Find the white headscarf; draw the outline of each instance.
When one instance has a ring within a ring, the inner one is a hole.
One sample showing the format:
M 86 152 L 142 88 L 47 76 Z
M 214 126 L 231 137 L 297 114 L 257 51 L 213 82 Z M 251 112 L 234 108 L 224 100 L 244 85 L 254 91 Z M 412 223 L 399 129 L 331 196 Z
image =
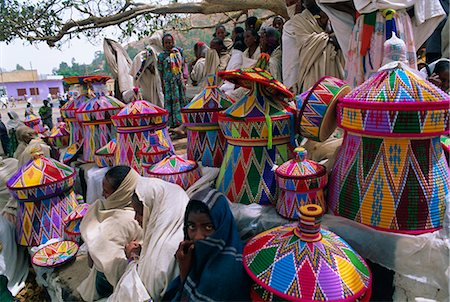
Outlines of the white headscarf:
M 106 199 L 99 199 L 93 204 L 89 208 L 85 216 L 82 220 L 80 227 L 81 235 L 88 248 L 91 257 L 94 263 L 94 266 L 89 275 L 77 289 L 85 301 L 92 301 L 96 298 L 95 287 L 95 279 L 97 271 L 104 273 L 108 281 L 111 285 L 115 286 L 125 271 L 128 261 L 125 252 L 125 245 L 134 240 L 139 241 L 142 237 L 142 230 L 138 224 L 134 219 L 135 212 L 130 205 L 132 196 L 135 190 L 139 177 L 137 172 L 131 169 L 116 191 Z
M 189 198 L 183 189 L 177 185 L 158 179 L 141 177 L 136 188 L 136 192 L 144 207 L 143 219 L 144 237 L 141 254 L 138 263 L 130 264 L 122 278 L 117 285 L 113 294 L 107 301 L 145 301 L 150 298 L 154 301 L 160 301 L 170 283 L 179 273 L 177 264 L 174 255 L 178 248 L 179 244 L 183 239 L 183 226 L 184 214 Z

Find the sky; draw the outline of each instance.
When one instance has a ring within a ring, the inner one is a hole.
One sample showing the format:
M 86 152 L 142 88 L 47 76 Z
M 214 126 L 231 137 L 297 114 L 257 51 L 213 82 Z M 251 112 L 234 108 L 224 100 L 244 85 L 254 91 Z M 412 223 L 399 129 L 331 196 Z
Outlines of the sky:
M 52 74 L 52 69 L 57 68 L 61 62 L 65 62 L 70 65 L 73 57 L 77 63 L 84 64 L 90 64 L 94 58 L 94 53 L 99 50 L 103 51 L 103 41 L 99 39 L 95 45 L 85 39 L 72 39 L 61 46 L 61 49 L 51 48 L 46 44 L 42 43 L 31 45 L 21 40 L 16 40 L 12 43 L 8 45 L 4 42 L 0 42 L 0 67 L 4 70 L 11 71 L 16 69 L 16 64 L 19 64 L 26 69 L 30 69 L 30 62 L 33 69 L 37 69 L 39 74 Z

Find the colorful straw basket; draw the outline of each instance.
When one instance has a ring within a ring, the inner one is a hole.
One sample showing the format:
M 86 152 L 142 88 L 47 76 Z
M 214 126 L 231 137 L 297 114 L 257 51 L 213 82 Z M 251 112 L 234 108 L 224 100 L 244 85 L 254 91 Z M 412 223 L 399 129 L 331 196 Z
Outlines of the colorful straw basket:
M 45 246 L 38 250 L 32 257 L 32 263 L 37 266 L 44 267 L 54 267 L 59 266 L 75 258 L 79 248 L 77 243 L 72 241 L 62 240 L 64 241 L 58 241 Z
M 200 93 L 185 107 L 181 109 L 182 116 L 184 125 L 186 126 L 188 143 L 187 144 L 187 153 L 188 159 L 201 162 L 203 166 L 220 167 L 223 161 L 223 156 L 226 145 L 226 141 L 224 136 L 220 130 L 218 122 L 218 113 L 223 110 L 231 106 L 234 102 L 216 86 L 216 74 L 207 76 L 207 87 Z
M 71 86 L 78 85 L 79 95 L 71 99 L 65 104 L 61 107 L 60 112 L 64 120 L 67 124 L 70 131 L 70 139 L 69 144 L 71 145 L 75 143 L 83 143 L 83 134 L 81 125 L 76 118 L 76 111 L 86 103 L 90 99 L 89 94 L 88 83 L 83 80 L 90 77 L 88 76 L 70 76 L 63 79 L 65 83 Z
M 42 125 L 41 120 L 42 119 L 37 116 L 31 114 L 27 116 L 26 116 L 23 122 L 25 125 L 35 130 L 37 132 L 35 133 L 41 134 L 45 132 L 45 130 L 43 126 Z
M 168 118 L 169 114 L 167 110 L 163 109 L 144 100 L 138 100 L 129 104 L 116 115 L 112 117 L 113 122 L 117 129 L 117 148 L 115 161 L 117 165 L 127 165 L 131 167 L 141 174 L 144 172 L 141 165 L 141 159 L 138 153 L 148 147 L 150 134 L 156 131 L 161 133 L 161 143 L 173 151 L 173 147 L 167 127 Z
M 280 165 L 292 157 L 292 153 L 288 147 L 293 138 L 294 116 L 293 111 L 283 99 L 284 97 L 293 98 L 291 92 L 281 83 L 275 80 L 269 72 L 265 70 L 269 58 L 268 54 L 262 54 L 254 68 L 220 72 L 219 75 L 226 80 L 250 89 L 249 93 L 240 100 L 219 114 L 219 125 L 228 143 L 225 155 L 217 181 L 216 188 L 227 196 L 231 201 L 245 204 L 256 203 L 267 205 L 276 203 L 276 182 L 273 168 L 275 164 Z
M 319 205 L 307 205 L 300 208 L 300 222 L 271 229 L 256 236 L 249 241 L 244 248 L 243 255 L 243 263 L 246 270 L 255 283 L 252 287 L 251 294 L 253 301 L 361 301 L 369 301 L 371 292 L 371 273 L 367 264 L 342 238 L 327 230 L 321 229 L 322 209 Z
M 81 235 L 80 226 L 82 218 L 84 217 L 89 207 L 89 205 L 85 203 L 78 205 L 74 210 L 70 212 L 64 220 L 65 227 L 64 228 L 65 239 L 73 241 L 81 244 L 82 240 Z
M 297 132 L 302 136 L 317 141 L 322 142 L 329 138 L 337 126 L 336 115 L 336 106 L 338 99 L 350 92 L 351 88 L 342 80 L 329 76 L 324 76 L 315 85 L 295 98 L 297 109 L 297 117 L 298 125 Z
M 307 151 L 303 147 L 299 147 L 294 150 L 295 155 L 293 159 L 288 161 L 277 168 L 275 172 L 278 186 L 281 190 L 276 207 L 278 213 L 283 216 L 290 219 L 298 219 L 300 212 L 300 207 L 309 204 L 315 204 L 320 205 L 323 209 L 327 209 L 323 190 L 327 183 L 327 175 L 325 167 L 311 160 L 307 160 Z
M 115 166 L 115 162 L 117 147 L 115 138 L 113 138 L 110 142 L 96 151 L 95 154 L 94 158 L 97 165 L 97 166 L 101 168 L 106 167 L 111 167 Z
M 148 169 L 153 165 L 161 161 L 171 153 L 169 148 L 161 145 L 159 139 L 158 134 L 154 133 L 150 133 L 148 142 L 149 146 L 143 150 L 138 153 L 138 155 L 141 159 L 141 163 L 144 174 L 144 176 L 148 176 Z
M 63 238 L 64 234 L 64 219 L 77 205 L 76 197 L 73 190 L 75 175 L 75 171 L 71 168 L 55 160 L 43 157 L 41 151 L 37 151 L 33 155 L 33 159 L 19 169 L 7 182 L 7 186 L 11 193 L 18 203 L 17 221 L 16 225 L 17 235 L 17 243 L 26 246 L 37 246 L 44 243 L 53 238 Z
M 180 186 L 185 190 L 187 189 L 197 181 L 201 178 L 201 172 L 200 168 L 196 162 L 189 160 L 184 159 L 177 155 L 173 155 L 165 158 L 163 160 L 156 164 L 150 167 L 147 172 L 148 177 L 156 177 L 172 183 L 178 184 Z
M 103 76 L 94 76 L 83 79 L 85 82 L 89 83 L 95 96 L 93 97 L 76 111 L 77 120 L 82 124 L 83 134 L 83 160 L 86 162 L 94 162 L 95 151 L 107 144 L 111 139 L 116 137 L 116 129 L 111 120 L 111 117 L 119 112 L 126 105 L 117 99 L 108 95 L 108 92 L 105 84 L 109 77 Z
M 336 214 L 385 231 L 415 234 L 434 231 L 442 227 L 446 204 L 449 199 L 449 171 L 440 142 L 440 135 L 449 132 L 449 118 L 450 96 L 406 68 L 399 64 L 396 68 L 381 70 L 338 102 L 338 124 L 346 131 L 341 149 L 334 166 L 329 189 L 329 206 Z
M 73 143 L 75 144 L 70 145 L 67 149 L 63 155 L 63 163 L 66 164 L 70 164 L 70 162 L 74 161 L 81 152 L 82 150 L 82 145 L 78 143 Z
M 50 135 L 47 138 L 48 143 L 55 148 L 64 148 L 68 146 L 69 144 L 70 137 L 70 133 L 66 127 L 66 124 L 63 122 L 53 128 Z

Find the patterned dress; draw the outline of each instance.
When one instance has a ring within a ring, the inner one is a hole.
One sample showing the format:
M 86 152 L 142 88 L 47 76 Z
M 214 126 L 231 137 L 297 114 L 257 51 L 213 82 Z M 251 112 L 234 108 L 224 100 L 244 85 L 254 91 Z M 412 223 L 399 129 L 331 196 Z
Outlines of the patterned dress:
M 169 127 L 173 128 L 182 124 L 181 112 L 181 108 L 187 104 L 185 94 L 185 86 L 183 82 L 183 74 L 184 60 L 179 49 L 174 48 L 171 52 L 165 51 L 159 54 L 157 65 L 162 78 L 163 92 L 164 93 L 165 107 L 169 112 Z

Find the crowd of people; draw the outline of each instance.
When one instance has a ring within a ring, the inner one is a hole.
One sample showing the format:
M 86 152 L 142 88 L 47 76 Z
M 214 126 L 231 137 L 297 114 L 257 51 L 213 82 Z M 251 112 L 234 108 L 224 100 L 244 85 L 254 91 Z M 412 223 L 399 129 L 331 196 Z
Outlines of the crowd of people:
M 223 194 L 213 189 L 202 190 L 190 198 L 180 186 L 157 179 L 142 177 L 128 166 L 117 166 L 108 170 L 103 179 L 103 196 L 91 205 L 81 223 L 81 236 L 88 249 L 90 274 L 77 289 L 85 302 L 107 297 L 112 301 L 184 301 L 197 300 L 220 301 L 250 301 L 250 280 L 242 264 L 243 245 L 227 199 Z M 360 84 L 382 65 L 380 49 L 395 31 L 408 47 L 408 55 L 404 63 L 412 69 L 421 69 L 423 76 L 445 91 L 449 90 L 449 61 L 446 52 L 428 45 L 425 54 L 432 53 L 434 62 L 422 62 L 415 50 L 418 46 L 427 45 L 427 39 L 438 23 L 443 21 L 449 5 L 442 7 L 438 0 L 428 1 L 422 12 L 399 1 L 370 1 L 354 0 L 351 5 L 346 2 L 304 0 L 300 1 L 287 1 L 289 20 L 276 15 L 267 26 L 264 21 L 253 16 L 247 18 L 243 27 L 237 26 L 229 33 L 224 25 L 217 25 L 210 41 L 197 41 L 194 46 L 195 60 L 187 65 L 182 49 L 176 46 L 174 35 L 166 33 L 161 37 L 162 49 L 157 55 L 151 48 L 138 55 L 145 67 L 132 65 L 133 80 L 140 81 L 146 67 L 151 71 L 155 98 L 162 97 L 161 103 L 169 112 L 169 127 L 173 129 L 182 128 L 181 108 L 187 104 L 185 86 L 188 79 L 195 85 L 203 87 L 207 75 L 225 70 L 252 67 L 262 52 L 270 55 L 268 69 L 274 78 L 282 82 L 295 94 L 300 94 L 326 75 L 344 79 L 353 87 Z M 30 159 L 30 149 L 37 146 L 49 157 L 49 148 L 32 129 L 23 125 L 15 112 L 10 111 L 7 124 L 0 123 L 0 140 L 8 155 L 14 157 L 16 170 Z M 15 222 L 15 202 L 9 197 L 0 218 L 0 227 L 5 228 L 5 221 Z M 223 91 L 236 100 L 245 95 L 246 89 L 225 81 L 218 83 Z M 39 111 L 42 120 L 49 128 L 53 127 L 50 103 L 46 101 Z M 6 160 L 0 160 L 0 193 L 6 190 L 5 184 L 8 174 L 1 172 Z M 10 287 L 0 281 L 1 290 Z M 31 104 L 25 114 L 33 114 Z M 412 24 L 412 17 L 420 20 Z M 7 280 L 15 280 L 10 273 Z M 434 13 L 427 14 L 430 6 Z
M 448 40 L 442 30 L 447 19 L 448 1 L 433 0 L 427 7 L 417 7 L 421 4 L 395 3 L 384 1 L 366 5 L 365 1 L 341 2 L 330 4 L 326 1 L 304 0 L 302 1 L 287 1 L 289 18 L 286 22 L 282 17 L 276 16 L 269 20 L 263 20 L 253 16 L 249 17 L 242 26 L 236 26 L 229 32 L 223 24 L 217 25 L 210 41 L 197 41 L 194 46 L 195 59 L 187 64 L 181 48 L 175 46 L 176 42 L 172 34 L 165 34 L 163 38 L 163 52 L 158 55 L 158 68 L 164 93 L 165 108 L 170 112 L 170 128 L 179 129 L 181 125 L 180 109 L 187 103 L 185 98 L 184 87 L 189 78 L 194 86 L 204 87 L 207 75 L 222 71 L 254 66 L 261 53 L 270 54 L 269 70 L 273 77 L 281 82 L 296 95 L 301 93 L 313 85 L 324 75 L 331 76 L 346 80 L 353 88 L 359 85 L 382 66 L 383 52 L 383 43 L 394 33 L 405 41 L 407 48 L 406 65 L 413 69 L 419 69 L 425 77 L 447 92 L 449 87 L 445 83 L 448 76 Z M 233 99 L 238 100 L 244 96 L 247 90 L 225 81 L 218 79 L 217 83 L 223 91 Z M 426 49 L 426 61 L 416 49 Z

